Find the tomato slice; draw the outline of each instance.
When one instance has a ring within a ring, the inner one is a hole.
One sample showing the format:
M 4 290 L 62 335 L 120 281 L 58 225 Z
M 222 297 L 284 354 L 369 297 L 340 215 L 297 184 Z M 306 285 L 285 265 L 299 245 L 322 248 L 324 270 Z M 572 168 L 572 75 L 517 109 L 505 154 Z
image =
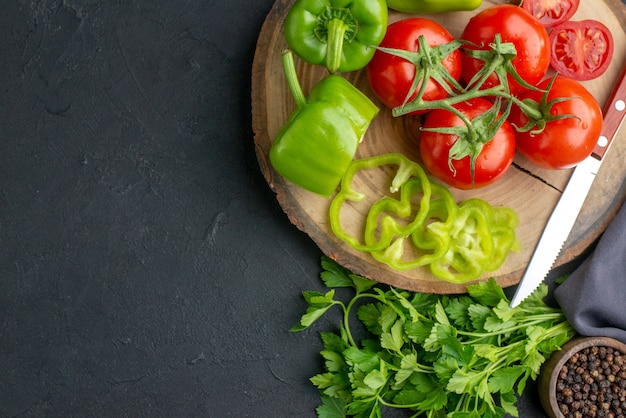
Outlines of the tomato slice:
M 546 28 L 550 28 L 568 20 L 574 15 L 578 8 L 580 0 L 523 0 L 520 6 L 536 17 Z
M 607 70 L 613 56 L 614 44 L 610 30 L 601 22 L 594 20 L 584 20 L 580 21 L 566 21 L 554 27 L 550 33 L 551 57 L 551 65 L 560 74 L 579 81 L 591 80 L 600 76 Z

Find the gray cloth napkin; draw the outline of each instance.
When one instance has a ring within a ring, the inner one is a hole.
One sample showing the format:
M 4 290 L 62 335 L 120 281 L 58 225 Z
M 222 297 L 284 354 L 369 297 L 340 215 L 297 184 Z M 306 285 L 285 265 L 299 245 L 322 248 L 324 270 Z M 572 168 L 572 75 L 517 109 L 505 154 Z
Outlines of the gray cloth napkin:
M 576 331 L 583 336 L 595 336 L 610 337 L 626 343 L 626 205 L 625 203 L 600 238 L 596 247 L 587 259 L 582 262 L 563 283 L 557 286 L 554 292 L 555 299 Z

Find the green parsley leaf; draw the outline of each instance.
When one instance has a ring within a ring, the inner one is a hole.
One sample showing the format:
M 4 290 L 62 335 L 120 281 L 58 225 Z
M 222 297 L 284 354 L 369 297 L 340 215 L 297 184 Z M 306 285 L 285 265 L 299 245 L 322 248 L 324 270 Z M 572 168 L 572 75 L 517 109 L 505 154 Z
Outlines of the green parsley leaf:
M 378 367 L 380 360 L 377 353 L 373 351 L 366 348 L 360 349 L 357 347 L 350 347 L 343 353 L 347 363 L 352 367 L 361 371 L 365 373 L 368 373 Z
M 432 352 L 438 352 L 442 347 L 442 340 L 449 336 L 454 332 L 454 328 L 449 325 L 437 323 L 434 324 L 428 337 L 424 342 L 423 346 L 424 350 Z
M 574 335 L 573 329 L 559 309 L 548 307 L 543 301 L 547 289 L 543 286 L 518 307 L 511 309 L 502 289 L 491 279 L 468 287 L 468 295 L 437 295 L 399 290 L 374 283 L 339 267 L 331 259 L 323 259 L 324 272 L 320 276 L 329 289 L 326 293 L 302 292 L 309 306 L 295 330 L 306 329 L 333 306 L 339 305 L 344 315 L 338 326 L 339 332 L 320 332 L 324 347 L 320 354 L 324 361 L 324 371 L 310 379 L 320 392 L 322 403 L 316 410 L 320 418 L 353 417 L 382 417 L 383 408 L 399 408 L 413 412 L 413 416 L 427 416 L 431 418 L 503 418 L 506 414 L 516 417 L 518 413 L 515 402 L 524 391 L 528 379 L 535 379 L 545 359 Z M 360 321 L 362 338 L 356 341 L 351 329 L 355 323 L 353 315 Z M 353 288 L 354 296 L 338 295 L 333 292 L 336 287 Z
M 468 315 L 471 320 L 472 324 L 474 330 L 485 331 L 485 323 L 487 319 L 492 315 L 492 310 L 490 307 L 475 303 L 472 303 L 468 308 Z
M 536 351 L 532 351 L 522 360 L 522 364 L 528 367 L 531 371 L 531 376 L 534 380 L 538 376 L 541 366 L 545 361 L 546 359 L 540 352 Z
M 323 256 L 321 262 L 322 267 L 324 269 L 320 275 L 321 279 L 328 288 L 337 288 L 354 287 L 358 294 L 364 292 L 376 285 L 377 282 L 355 274 L 344 268 L 328 257 Z
M 344 399 L 326 396 L 321 396 L 322 404 L 315 409 L 317 413 L 319 418 L 344 418 L 347 416 L 345 411 L 346 403 Z
M 405 343 L 404 337 L 403 326 L 403 322 L 398 321 L 393 323 L 389 332 L 384 332 L 380 335 L 381 347 L 395 352 L 396 353 L 402 355 L 402 349 Z
M 496 316 L 503 321 L 508 321 L 513 318 L 516 312 L 516 309 L 510 307 L 510 303 L 505 300 L 501 300 L 493 310 Z
M 304 291 L 303 296 L 308 303 L 316 307 L 323 307 L 334 304 L 334 299 L 335 291 L 331 290 L 324 294 L 319 293 L 321 292 L 311 291 Z
M 471 319 L 468 312 L 468 308 L 472 303 L 472 299 L 468 297 L 462 296 L 455 299 L 451 299 L 445 309 L 448 316 L 453 322 L 455 326 L 463 329 L 471 324 Z
M 336 372 L 340 371 L 345 368 L 346 365 L 340 353 L 328 350 L 324 350 L 320 352 L 320 353 L 325 360 L 325 366 L 328 371 L 332 372 Z
M 505 413 L 513 417 L 519 417 L 519 412 L 515 404 L 517 399 L 513 392 L 509 392 L 507 393 L 501 394 L 500 398 L 500 402 L 501 406 Z
M 486 318 L 483 326 L 486 331 L 495 333 L 507 330 L 515 326 L 517 324 L 513 321 L 503 321 L 495 315 L 491 315 Z
M 436 362 L 435 360 L 433 367 L 436 374 L 441 381 L 448 381 L 452 376 L 459 368 L 459 364 L 454 358 L 450 357 L 440 357 Z
M 333 351 L 338 353 L 342 353 L 348 346 L 344 340 L 336 334 L 331 332 L 321 332 L 320 334 L 325 350 L 329 351 Z
M 484 373 L 461 369 L 457 369 L 447 383 L 446 389 L 450 391 L 458 394 L 471 393 L 475 393 L 476 388 L 481 385 L 482 382 L 485 377 Z
M 358 294 L 365 292 L 375 286 L 377 282 L 371 280 L 354 274 L 350 274 L 349 276 Z
M 394 289 L 391 289 L 391 291 L 396 297 L 398 301 L 402 308 L 406 309 L 412 322 L 416 322 L 422 319 L 423 317 L 418 311 L 414 305 L 402 294 Z
M 292 328 L 291 331 L 300 331 L 309 327 L 321 317 L 331 307 L 335 304 L 334 298 L 334 290 L 331 290 L 323 295 L 320 292 L 308 291 L 302 292 L 305 299 L 309 304 L 305 314 L 301 317 L 300 324 Z
M 377 390 L 384 386 L 387 382 L 388 377 L 386 373 L 386 368 L 382 367 L 381 370 L 373 370 L 364 377 L 363 383 L 373 390 Z M 381 363 L 382 366 L 385 363 Z
M 450 325 L 446 312 L 441 302 L 438 302 L 435 306 L 435 318 L 439 323 L 447 325 Z
M 489 385 L 489 389 L 493 394 L 498 392 L 502 394 L 513 392 L 514 386 L 519 377 L 527 371 L 526 367 L 519 365 L 511 366 L 497 370 L 492 374 L 488 381 Z
M 432 328 L 434 324 L 432 321 L 418 321 L 420 322 L 405 323 L 404 329 L 407 336 L 410 340 L 418 344 L 423 344 L 429 336 L 431 332 Z
M 501 300 L 509 301 L 508 300 L 502 289 L 493 278 L 476 284 L 467 286 L 467 290 L 470 296 L 482 304 L 489 307 L 496 307 Z
M 398 315 L 396 310 L 391 305 L 385 305 L 380 308 L 381 315 L 380 316 L 380 324 L 382 332 L 389 332 L 398 319 Z
M 351 387 L 349 379 L 345 375 L 331 373 L 330 372 L 316 375 L 310 378 L 311 383 L 318 388 L 321 393 L 336 398 L 347 399 L 351 398 Z
M 322 268 L 324 269 L 320 275 L 321 279 L 328 288 L 335 288 L 352 287 L 354 283 L 350 277 L 350 272 L 329 258 L 324 256 L 321 261 Z
M 382 309 L 390 309 L 386 305 L 380 304 L 375 304 L 370 304 L 361 305 L 357 310 L 357 316 L 360 321 L 365 325 L 368 331 L 375 335 L 379 335 L 383 332 L 381 324 Z

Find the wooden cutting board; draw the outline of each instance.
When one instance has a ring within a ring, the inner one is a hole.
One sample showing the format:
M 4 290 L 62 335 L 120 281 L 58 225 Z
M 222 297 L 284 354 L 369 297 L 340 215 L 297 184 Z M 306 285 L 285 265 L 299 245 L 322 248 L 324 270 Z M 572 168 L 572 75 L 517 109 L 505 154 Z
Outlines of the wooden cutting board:
M 328 207 L 330 200 L 310 193 L 286 181 L 272 169 L 268 155 L 273 140 L 295 107 L 284 76 L 280 52 L 287 47 L 282 33 L 284 18 L 293 0 L 277 0 L 267 17 L 259 35 L 252 71 L 252 118 L 257 158 L 263 174 L 281 206 L 292 223 L 310 237 L 324 253 L 356 273 L 384 283 L 408 290 L 435 293 L 463 293 L 467 284 L 461 285 L 449 283 L 436 278 L 425 268 L 399 272 L 377 262 L 368 254 L 356 251 L 334 236 L 328 225 Z M 550 214 L 571 174 L 571 170 L 545 170 L 537 168 L 518 154 L 512 167 L 503 179 L 486 188 L 470 191 L 451 190 L 458 201 L 471 197 L 480 197 L 495 206 L 502 205 L 515 209 L 520 214 L 520 224 L 517 233 L 522 245 L 521 251 L 512 253 L 498 271 L 482 276 L 479 281 L 493 276 L 501 286 L 506 287 L 519 282 Z M 576 223 L 555 266 L 560 266 L 577 258 L 594 244 L 626 199 L 626 129 L 622 129 L 608 153 Z M 419 120 L 412 117 L 393 118 L 389 110 L 378 101 L 370 89 L 364 71 L 342 74 L 381 107 L 381 112 L 374 120 L 357 152 L 356 159 L 391 152 L 400 152 L 419 162 L 417 148 Z M 615 54 L 608 70 L 601 78 L 583 83 L 603 106 L 626 57 L 626 10 L 620 0 L 584 0 L 572 20 L 593 19 L 600 20 L 611 29 L 615 44 Z M 455 36 L 459 36 L 474 11 L 450 13 L 426 16 L 439 22 Z M 326 74 L 326 69 L 296 60 L 297 72 L 305 94 Z M 409 16 L 391 11 L 390 22 Z M 481 8 L 489 7 L 505 1 L 485 0 Z

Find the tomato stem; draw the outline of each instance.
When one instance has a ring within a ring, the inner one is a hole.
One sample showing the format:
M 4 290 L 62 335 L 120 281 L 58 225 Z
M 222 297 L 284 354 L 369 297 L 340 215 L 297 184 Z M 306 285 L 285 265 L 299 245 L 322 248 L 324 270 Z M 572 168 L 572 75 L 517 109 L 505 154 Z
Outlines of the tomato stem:
M 512 99 L 522 112 L 528 118 L 528 122 L 522 127 L 514 127 L 520 132 L 531 132 L 534 134 L 538 134 L 542 132 L 548 122 L 569 118 L 574 118 L 581 119 L 577 116 L 572 114 L 559 114 L 559 112 L 552 112 L 552 107 L 556 104 L 569 100 L 579 98 L 578 96 L 566 97 L 558 97 L 548 101 L 548 96 L 557 77 L 555 75 L 550 81 L 547 86 L 539 101 L 528 98 L 521 100 L 513 96 Z
M 392 109 L 392 115 L 396 117 L 422 111 L 444 109 L 453 113 L 463 121 L 465 127 L 442 128 L 438 131 L 457 135 L 459 138 L 449 153 L 449 164 L 452 169 L 452 161 L 469 155 L 471 160 L 470 168 L 473 182 L 475 162 L 484 145 L 492 139 L 507 119 L 513 104 L 518 105 L 531 120 L 545 119 L 542 106 L 538 104 L 521 101 L 511 94 L 509 83 L 509 77 L 527 89 L 540 90 L 524 81 L 517 72 L 511 62 L 516 57 L 517 52 L 513 43 L 502 42 L 500 34 L 496 34 L 488 49 L 474 49 L 466 42 L 457 40 L 431 48 L 422 34 L 418 41 L 419 48 L 417 52 L 379 48 L 386 52 L 401 57 L 414 64 L 416 69 L 413 83 L 404 103 Z M 465 45 L 464 52 L 471 57 L 483 61 L 484 65 L 464 87 L 454 80 L 443 64 L 448 54 Z M 470 120 L 454 107 L 458 104 L 482 97 L 494 103 L 492 109 L 480 117 Z M 445 88 L 450 96 L 437 100 L 424 100 L 425 85 L 432 80 Z M 498 84 L 486 84 L 494 75 L 498 79 Z

